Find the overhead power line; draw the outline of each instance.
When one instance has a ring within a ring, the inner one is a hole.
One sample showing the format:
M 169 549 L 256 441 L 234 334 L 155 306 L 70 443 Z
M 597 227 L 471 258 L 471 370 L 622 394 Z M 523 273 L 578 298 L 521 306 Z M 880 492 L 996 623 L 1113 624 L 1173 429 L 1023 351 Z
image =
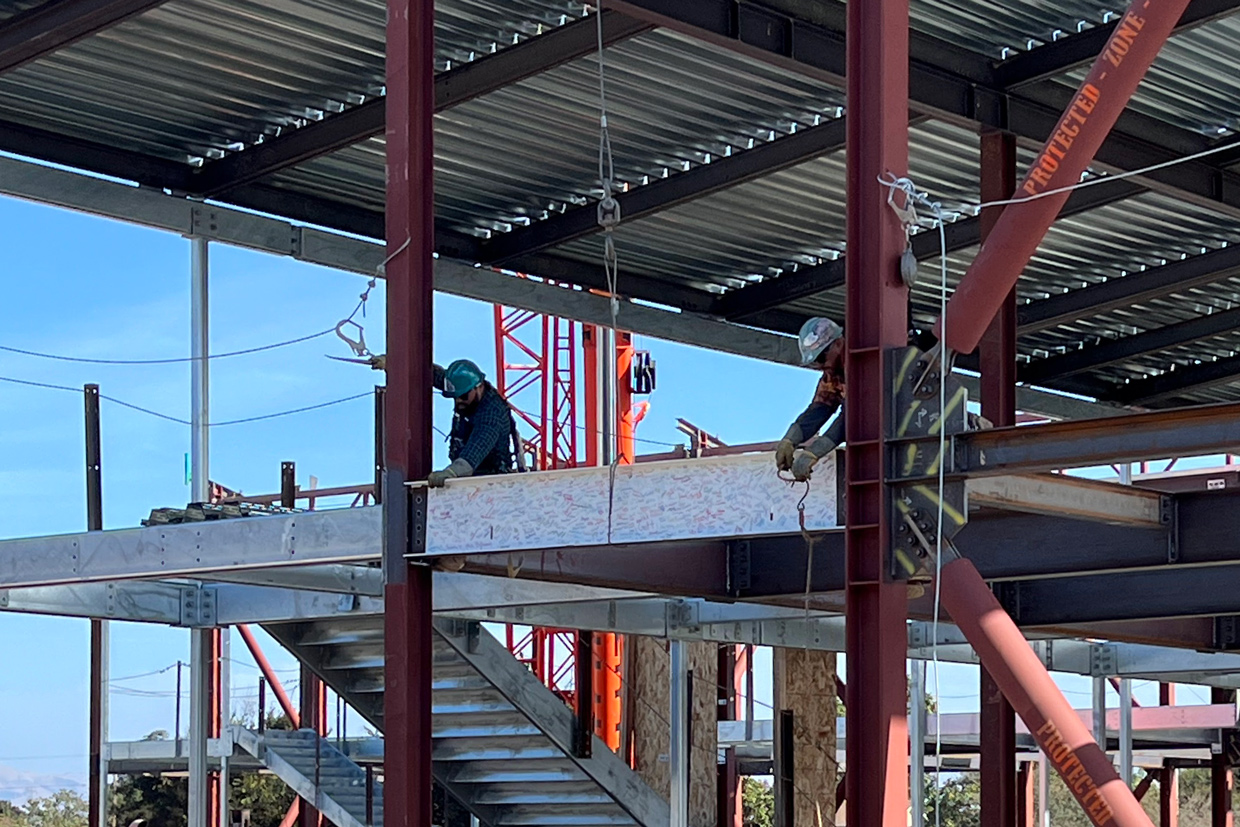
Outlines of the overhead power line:
M 335 331 L 335 327 L 293 339 L 255 347 L 208 355 L 204 357 L 183 357 L 152 359 L 105 359 L 70 356 L 42 352 L 8 346 L 0 345 L 0 351 L 21 355 L 58 361 L 74 363 L 105 365 L 154 365 L 188 363 L 203 360 L 211 360 L 252 354 L 276 349 L 301 343 L 322 337 Z
M 307 406 L 254 416 L 208 423 L 208 427 L 219 427 L 249 423 L 292 415 L 320 409 L 371 396 L 372 392 L 368 391 L 349 396 Z M 190 421 L 166 414 L 107 395 L 100 394 L 100 398 L 138 412 L 181 425 L 190 426 Z M 81 388 L 0 376 L 0 381 L 20 385 L 77 393 L 81 393 Z

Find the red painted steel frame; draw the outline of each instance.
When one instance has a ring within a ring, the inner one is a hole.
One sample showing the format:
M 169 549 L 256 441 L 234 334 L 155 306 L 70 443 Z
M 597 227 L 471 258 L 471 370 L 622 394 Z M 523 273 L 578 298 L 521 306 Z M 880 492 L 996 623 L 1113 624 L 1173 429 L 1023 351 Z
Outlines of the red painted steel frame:
M 1015 716 L 1014 711 L 986 669 L 980 669 L 980 782 L 981 823 L 991 827 L 1017 827 L 1018 809 Z M 998 426 L 1016 425 L 1016 293 L 1012 289 L 987 328 L 979 352 L 981 372 L 981 414 Z M 1010 197 L 1016 185 L 1016 136 L 1000 132 L 987 132 L 980 139 L 980 169 L 981 197 L 984 202 L 1003 200 Z M 1004 208 L 993 207 L 983 211 L 980 217 L 982 238 L 984 243 Z
M 1179 796 L 1178 771 L 1172 763 L 1164 759 L 1159 786 L 1160 806 L 1159 827 L 1179 827 Z M 1159 703 L 1164 706 L 1175 706 L 1174 684 L 1161 683 Z
M 1035 196 L 1077 183 L 1186 8 L 1190 0 L 1134 0 L 1050 136 L 1017 193 L 1018 198 Z M 952 351 L 965 354 L 972 351 L 1069 196 L 1067 191 L 1009 205 L 963 278 L 948 305 L 945 319 L 937 321 L 935 331 Z
M 387 379 L 385 422 L 384 560 L 385 574 L 385 822 L 391 827 L 430 827 L 432 816 L 431 708 L 432 584 L 430 567 L 410 565 L 404 556 L 424 530 L 424 511 L 419 515 L 418 494 L 409 495 L 405 481 L 424 479 L 432 469 L 432 326 L 434 227 L 433 159 L 434 65 L 433 60 L 434 0 L 388 0 L 386 32 L 386 105 Z
M 847 168 L 846 373 L 850 390 L 844 403 L 847 416 L 846 499 L 846 631 L 848 724 L 846 789 L 849 827 L 906 827 L 908 806 L 908 738 L 905 677 L 907 593 L 905 585 L 888 581 L 885 563 L 890 542 L 884 467 L 884 440 L 887 416 L 884 351 L 907 344 L 907 291 L 899 278 L 898 262 L 906 237 L 877 180 L 885 174 L 906 175 L 908 160 L 908 0 L 871 0 L 847 4 L 847 96 L 850 106 L 847 128 Z
M 1233 774 L 1227 754 L 1224 750 L 1218 754 L 1211 754 L 1211 827 L 1233 827 L 1234 817 L 1232 800 L 1233 790 Z M 1235 691 L 1216 687 L 1211 689 L 1211 702 L 1215 704 L 1231 704 L 1235 702 Z
M 963 557 L 943 566 L 939 587 L 943 606 L 954 619 L 986 667 L 1092 822 L 1099 827 L 1152 827 L 1152 823 L 1126 783 L 1120 779 L 1106 754 L 1101 750 L 1013 622 L 999 604 L 971 562 Z
M 247 625 L 241 624 L 236 627 L 264 677 L 272 688 L 282 709 L 294 728 L 299 729 L 301 725 L 300 715 L 295 707 L 262 650 L 258 642 Z

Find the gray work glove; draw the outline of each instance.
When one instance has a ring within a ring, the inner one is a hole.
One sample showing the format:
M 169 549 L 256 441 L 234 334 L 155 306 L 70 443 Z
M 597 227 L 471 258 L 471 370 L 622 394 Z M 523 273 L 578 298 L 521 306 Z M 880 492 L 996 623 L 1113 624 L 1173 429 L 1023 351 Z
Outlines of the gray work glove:
M 791 469 L 794 479 L 801 482 L 807 481 L 811 477 L 813 468 L 819 459 L 832 451 L 837 447 L 835 442 L 826 436 L 820 436 L 811 441 L 808 446 L 797 454 L 793 462 Z
M 796 445 L 803 440 L 803 435 L 799 426 L 794 423 L 789 429 L 776 448 L 775 457 L 778 471 L 789 471 L 793 464 Z
M 432 472 L 428 476 L 428 484 L 430 488 L 443 488 L 448 479 L 460 477 L 470 477 L 473 473 L 473 468 L 467 461 L 457 458 L 445 470 Z

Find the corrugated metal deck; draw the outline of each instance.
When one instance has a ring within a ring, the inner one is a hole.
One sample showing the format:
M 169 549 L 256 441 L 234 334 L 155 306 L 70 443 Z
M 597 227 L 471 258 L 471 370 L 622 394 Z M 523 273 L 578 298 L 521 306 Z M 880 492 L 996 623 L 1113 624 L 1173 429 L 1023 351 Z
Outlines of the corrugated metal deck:
M 0 76 L 0 146 L 64 163 L 67 153 L 81 168 L 117 175 L 125 158 L 154 159 L 172 174 L 259 147 L 293 131 L 317 127 L 383 94 L 384 6 L 380 0 L 173 0 Z M 843 117 L 843 90 L 821 77 L 669 30 L 653 29 L 611 45 L 605 53 L 609 114 L 618 178 L 630 191 L 743 157 L 748 151 Z M 555 219 L 597 197 L 598 58 L 587 53 L 437 114 L 437 216 L 445 238 L 484 261 L 485 242 Z M 686 200 L 623 224 L 617 235 L 623 288 L 626 273 L 700 291 L 705 299 L 837 259 L 844 251 L 844 154 L 837 150 Z M 1019 284 L 1020 301 L 1032 303 L 1216 250 L 1240 240 L 1239 209 L 1186 200 L 1164 187 L 1062 219 L 1053 227 Z M 1240 18 L 1222 14 L 1173 37 L 1131 105 L 1151 142 L 1181 153 L 1231 139 L 1240 109 Z M 1003 60 L 1052 54 L 1064 39 L 1110 24 L 1119 10 L 1092 0 L 1005 3 L 993 0 L 913 0 L 912 23 L 919 43 L 951 58 L 944 70 L 1002 74 Z M 381 135 L 275 171 L 258 181 L 275 210 L 305 200 L 316 223 L 331 224 L 336 210 L 379 228 L 385 170 Z M 589 6 L 554 0 L 442 0 L 438 4 L 437 69 L 448 72 L 568 25 L 591 26 Z M 1222 270 L 1215 281 L 1021 333 L 1020 358 L 1028 363 L 1231 308 L 1240 298 L 1238 279 Z M 977 201 L 978 128 L 954 120 L 919 119 L 911 129 L 911 175 L 946 205 Z M 1045 385 L 1123 398 L 1130 382 L 1240 354 L 1240 334 L 1227 330 L 1128 356 Z M 758 323 L 786 330 L 805 314 L 843 312 L 839 288 L 810 297 L 791 297 Z M 1164 397 L 1160 403 L 1240 398 L 1237 371 Z M 1046 102 L 1068 90 L 1084 70 L 1067 64 L 1054 80 L 1018 85 L 1004 92 Z M 936 314 L 938 263 L 925 259 L 913 306 L 915 322 L 926 323 Z M 542 251 L 569 263 L 597 264 L 601 246 L 597 237 L 571 238 Z M 955 282 L 977 250 L 967 245 L 948 256 L 949 284 Z M 0 2 L 0 25 L 36 3 Z M 816 12 L 819 25 L 838 18 L 843 5 L 826 3 Z M 1240 152 L 1219 155 L 1219 180 Z M 761 0 L 776 14 L 794 6 L 785 0 Z M 237 191 L 218 196 L 251 207 Z

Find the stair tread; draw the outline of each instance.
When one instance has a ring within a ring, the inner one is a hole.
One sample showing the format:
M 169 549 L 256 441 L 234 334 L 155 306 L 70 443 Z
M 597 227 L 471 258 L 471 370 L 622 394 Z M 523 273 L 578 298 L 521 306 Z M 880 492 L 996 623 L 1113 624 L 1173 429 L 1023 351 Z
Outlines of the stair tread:
M 480 648 L 465 653 L 465 640 L 454 628 L 441 627 L 433 639 L 431 656 L 432 750 L 436 778 L 449 782 L 492 819 L 492 827 L 640 827 L 607 789 L 619 796 L 629 792 L 584 770 L 496 686 L 517 677 L 535 684 L 511 696 L 521 700 L 528 691 L 548 692 L 527 669 L 523 677 L 506 665 L 493 679 L 484 674 L 497 642 L 484 628 Z M 306 624 L 280 624 L 274 627 L 275 636 L 312 665 L 325 681 L 368 720 L 369 725 L 382 730 L 384 682 L 383 617 L 338 618 Z M 312 784 L 317 770 L 320 796 L 356 822 L 340 827 L 365 827 L 366 771 L 336 746 L 307 730 L 267 733 L 266 748 Z M 382 785 L 376 773 L 371 802 L 373 827 L 382 826 Z M 638 811 L 656 813 L 647 799 Z M 647 795 L 639 779 L 632 792 Z M 667 827 L 660 816 L 651 827 Z

